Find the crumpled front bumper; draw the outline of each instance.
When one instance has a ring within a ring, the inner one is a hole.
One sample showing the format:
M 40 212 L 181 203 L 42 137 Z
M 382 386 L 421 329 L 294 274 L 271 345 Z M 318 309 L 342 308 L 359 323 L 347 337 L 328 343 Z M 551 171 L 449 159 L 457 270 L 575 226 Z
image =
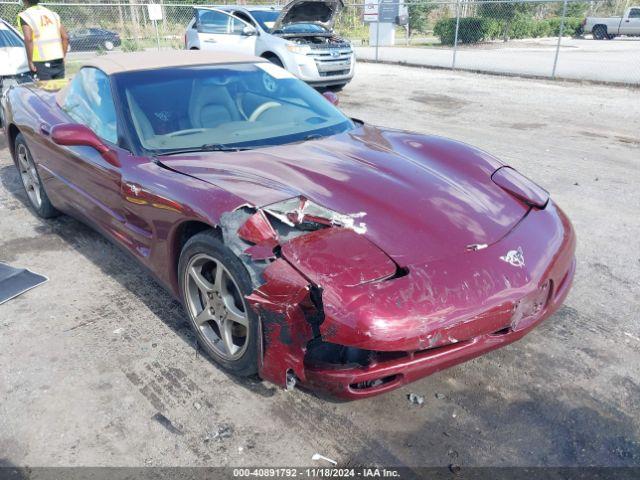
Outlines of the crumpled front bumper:
M 575 271 L 575 235 L 568 219 L 552 201 L 543 210 L 531 209 L 518 225 L 497 242 L 484 248 L 421 265 L 409 265 L 404 275 L 354 285 L 350 282 L 325 282 L 309 264 L 320 245 L 314 245 L 312 234 L 304 238 L 304 246 L 296 250 L 283 246 L 283 256 L 265 270 L 266 283 L 248 298 L 262 320 L 263 350 L 260 374 L 264 378 L 284 387 L 292 377 L 303 387 L 341 399 L 359 399 L 386 392 L 520 339 L 558 309 L 568 294 Z M 319 359 L 310 353 L 318 341 L 328 344 L 367 353 L 370 360 L 361 363 L 324 357 Z M 323 259 L 335 249 L 327 247 L 328 235 L 322 235 Z M 368 252 L 369 264 L 381 264 Z M 521 261 L 514 261 L 514 252 L 522 252 Z M 334 254 L 343 256 L 348 249 Z
M 308 388 L 344 400 L 356 400 L 384 393 L 474 358 L 496 349 L 507 345 L 520 339 L 551 315 L 561 305 L 569 291 L 575 269 L 575 262 L 573 262 L 562 290 L 557 292 L 547 309 L 521 329 L 517 330 L 507 327 L 492 333 L 484 334 L 459 342 L 417 352 L 407 352 L 404 358 L 372 364 L 364 368 L 321 368 L 307 367 L 306 372 L 306 381 L 304 385 Z

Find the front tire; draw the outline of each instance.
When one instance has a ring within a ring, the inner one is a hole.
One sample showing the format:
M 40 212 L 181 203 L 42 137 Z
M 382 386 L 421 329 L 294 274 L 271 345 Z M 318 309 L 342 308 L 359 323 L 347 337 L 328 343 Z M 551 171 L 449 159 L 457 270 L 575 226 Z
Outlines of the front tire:
M 265 57 L 268 61 L 282 68 L 284 68 L 284 64 L 282 62 L 277 56 L 273 55 L 270 55 Z
M 258 372 L 258 319 L 244 297 L 253 291 L 250 278 L 244 266 L 237 256 L 217 238 L 214 232 L 210 230 L 195 235 L 187 241 L 181 253 L 178 268 L 180 288 L 183 301 L 191 326 L 197 337 L 200 345 L 215 361 L 228 371 L 241 376 L 250 376 Z
M 113 50 L 115 46 L 113 42 L 111 41 L 106 41 L 105 40 L 104 45 L 105 50 L 110 51 L 112 51 Z
M 31 207 L 41 218 L 53 218 L 60 214 L 51 203 L 45 189 L 37 170 L 35 163 L 23 135 L 20 132 L 15 139 L 15 163 L 17 167 Z

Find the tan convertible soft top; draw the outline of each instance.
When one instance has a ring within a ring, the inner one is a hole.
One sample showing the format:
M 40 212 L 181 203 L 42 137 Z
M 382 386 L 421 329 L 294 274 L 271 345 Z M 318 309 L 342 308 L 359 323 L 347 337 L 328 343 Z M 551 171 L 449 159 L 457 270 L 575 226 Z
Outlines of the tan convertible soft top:
M 152 51 L 110 54 L 96 57 L 84 63 L 84 65 L 98 68 L 109 75 L 121 72 L 157 69 L 173 67 L 235 63 L 264 62 L 265 59 L 249 55 L 245 55 L 229 52 L 190 50 L 168 50 L 164 51 Z

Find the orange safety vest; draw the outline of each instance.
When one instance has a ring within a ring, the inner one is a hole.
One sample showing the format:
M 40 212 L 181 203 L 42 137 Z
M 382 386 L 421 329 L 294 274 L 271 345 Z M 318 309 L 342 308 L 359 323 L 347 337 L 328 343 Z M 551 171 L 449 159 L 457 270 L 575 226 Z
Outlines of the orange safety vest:
M 32 60 L 35 62 L 44 62 L 63 58 L 64 56 L 62 41 L 60 33 L 60 18 L 58 14 L 40 5 L 36 5 L 26 9 L 18 15 L 18 25 L 21 26 L 23 22 L 30 26 L 32 31 L 33 51 L 33 56 Z

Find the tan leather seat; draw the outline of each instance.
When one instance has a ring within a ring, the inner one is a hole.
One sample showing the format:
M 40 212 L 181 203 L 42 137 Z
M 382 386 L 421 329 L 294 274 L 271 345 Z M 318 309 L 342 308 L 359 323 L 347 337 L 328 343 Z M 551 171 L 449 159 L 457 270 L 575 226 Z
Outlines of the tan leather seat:
M 139 136 L 143 140 L 151 138 L 156 135 L 153 128 L 145 113 L 142 110 L 129 90 L 126 90 L 126 96 L 128 101 L 132 119 Z
M 191 122 L 191 128 L 213 128 L 219 125 L 232 121 L 241 120 L 241 117 L 226 87 L 217 85 L 203 85 L 198 82 L 194 82 L 193 88 L 189 105 L 189 118 Z

